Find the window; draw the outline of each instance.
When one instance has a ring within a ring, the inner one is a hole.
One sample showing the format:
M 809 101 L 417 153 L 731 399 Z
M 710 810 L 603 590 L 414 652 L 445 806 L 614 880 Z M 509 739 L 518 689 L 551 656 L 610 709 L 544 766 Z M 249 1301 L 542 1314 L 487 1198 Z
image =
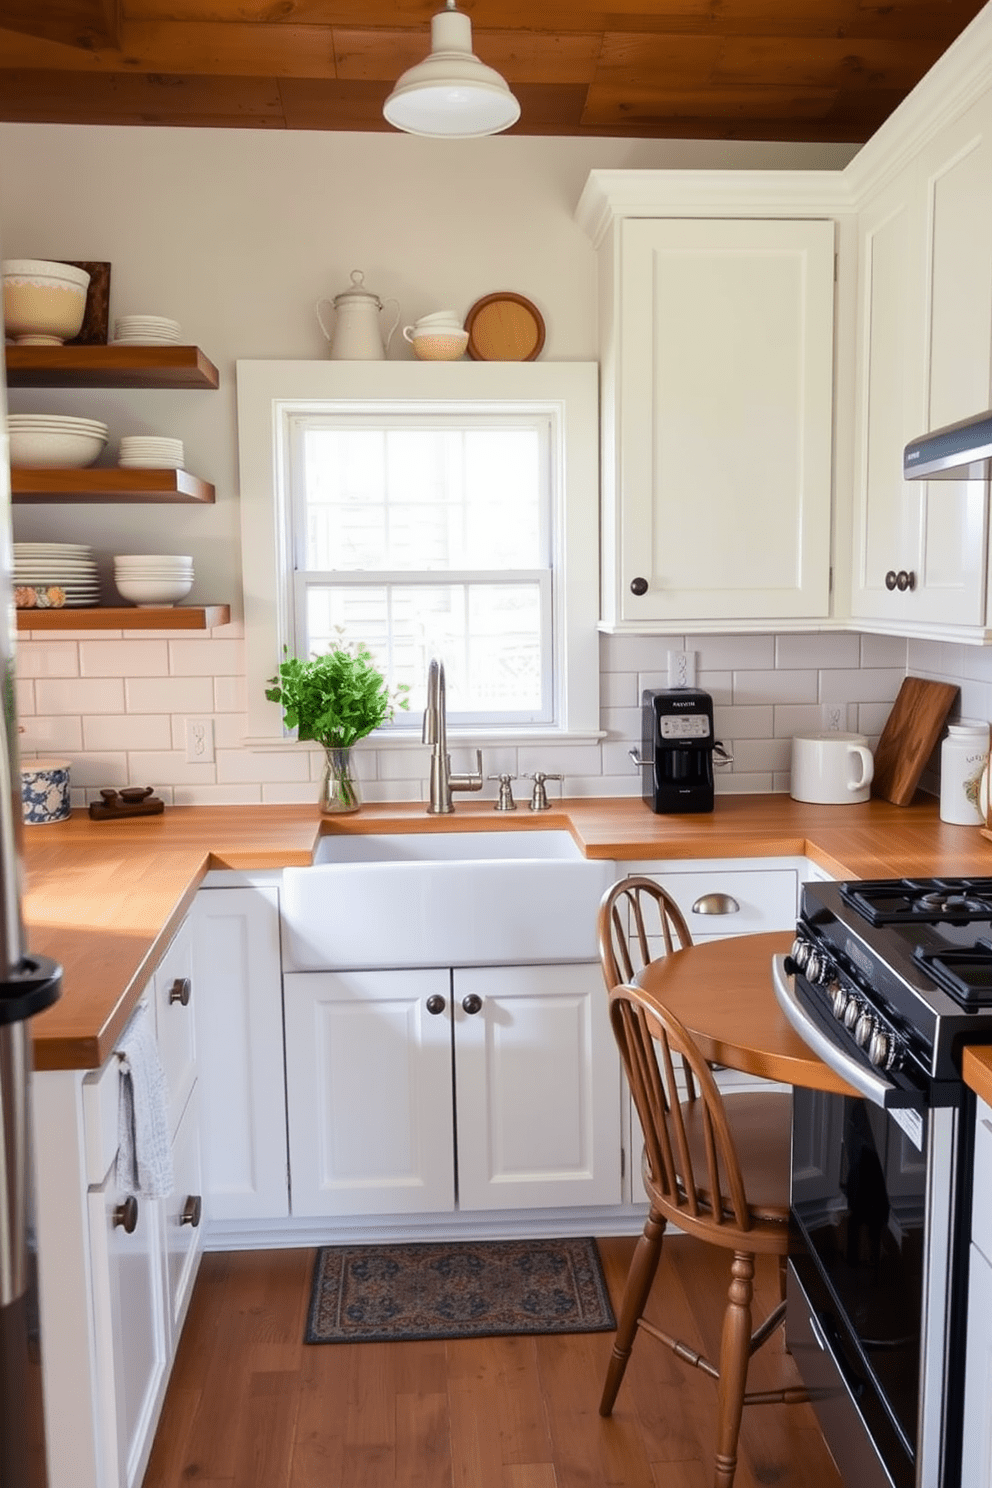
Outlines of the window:
M 367 643 L 390 681 L 409 685 L 411 709 L 389 728 L 396 737 L 419 729 L 428 660 L 437 655 L 446 663 L 449 729 L 482 735 L 594 736 L 598 731 L 598 485 L 596 369 L 586 364 L 331 363 L 238 363 L 239 429 L 250 731 L 256 742 L 281 737 L 278 709 L 264 701 L 264 687 L 285 647 L 298 656 L 324 650 L 337 635 Z

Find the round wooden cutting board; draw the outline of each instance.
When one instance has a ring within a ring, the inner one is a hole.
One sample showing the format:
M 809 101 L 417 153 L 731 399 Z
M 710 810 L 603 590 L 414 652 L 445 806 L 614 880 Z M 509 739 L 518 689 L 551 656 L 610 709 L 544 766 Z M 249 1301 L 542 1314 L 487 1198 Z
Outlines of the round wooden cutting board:
M 545 323 L 537 307 L 523 296 L 512 292 L 501 292 L 488 295 L 478 300 L 470 309 L 465 321 L 465 328 L 469 333 L 468 351 L 471 358 L 478 360 L 528 361 L 536 359 L 545 343 Z

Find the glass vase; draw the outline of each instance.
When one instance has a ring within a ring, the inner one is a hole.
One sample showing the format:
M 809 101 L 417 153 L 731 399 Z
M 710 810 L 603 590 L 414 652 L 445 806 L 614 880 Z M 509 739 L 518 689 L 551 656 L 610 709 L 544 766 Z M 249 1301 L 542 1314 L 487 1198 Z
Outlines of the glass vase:
M 325 762 L 320 795 L 320 809 L 322 814 L 339 814 L 356 811 L 362 806 L 359 782 L 354 772 L 351 748 L 336 748 L 324 746 Z

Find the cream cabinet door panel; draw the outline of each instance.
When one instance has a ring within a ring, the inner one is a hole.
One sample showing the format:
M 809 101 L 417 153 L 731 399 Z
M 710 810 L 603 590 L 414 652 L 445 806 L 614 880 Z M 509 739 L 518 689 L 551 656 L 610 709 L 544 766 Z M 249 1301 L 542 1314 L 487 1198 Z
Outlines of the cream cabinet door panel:
M 129 1488 L 140 1482 L 151 1441 L 151 1432 L 167 1361 L 161 1244 L 162 1224 L 159 1200 L 131 1196 L 117 1186 L 114 1165 L 102 1185 L 89 1190 L 90 1237 L 95 1326 L 94 1353 L 103 1418 L 107 1487 Z M 137 1204 L 136 1224 L 129 1234 L 122 1225 L 122 1206 L 129 1200 Z M 108 1459 L 116 1449 L 116 1464 L 112 1467 Z
M 861 376 L 858 393 L 855 566 L 851 608 L 855 617 L 883 620 L 911 632 L 914 625 L 986 625 L 987 500 L 985 483 L 957 481 L 905 482 L 902 472 L 903 448 L 909 439 L 989 407 L 992 346 L 992 144 L 992 106 L 986 101 L 941 135 L 881 193 L 861 217 Z M 891 588 L 892 577 L 902 571 L 911 576 L 911 588 Z
M 989 1407 L 992 1396 L 992 1268 L 980 1250 L 972 1243 L 969 1254 L 970 1269 L 968 1291 L 967 1342 L 965 1380 L 964 1434 L 961 1483 L 971 1488 L 992 1488 L 992 1414 Z
M 275 888 L 208 888 L 199 893 L 193 909 L 194 997 L 199 1072 L 205 1212 L 208 1219 L 280 1218 L 288 1214 L 287 1160 L 278 899 Z
M 834 224 L 830 221 L 630 220 L 622 224 L 618 464 L 620 603 L 622 621 L 818 617 L 829 613 L 834 259 Z M 649 584 L 642 597 L 630 591 L 637 577 Z
M 598 963 L 459 969 L 454 974 L 459 1207 L 463 1210 L 512 1209 L 588 1204 L 613 1204 L 621 1201 L 619 1062 L 609 1023 L 606 998 Z M 468 1012 L 464 999 L 479 999 L 478 1012 Z
M 203 1249 L 203 1229 L 201 1223 L 202 1182 L 199 1139 L 199 1086 L 195 1084 L 173 1141 L 174 1188 L 163 1204 L 168 1313 L 173 1353 L 177 1346 Z
M 392 971 L 293 973 L 284 978 L 287 1083 L 292 1207 L 293 1216 L 448 1212 L 454 1208 L 454 1164 L 451 1053 L 450 972 L 438 968 Z M 443 1004 L 435 1014 L 427 1008 L 429 998 Z

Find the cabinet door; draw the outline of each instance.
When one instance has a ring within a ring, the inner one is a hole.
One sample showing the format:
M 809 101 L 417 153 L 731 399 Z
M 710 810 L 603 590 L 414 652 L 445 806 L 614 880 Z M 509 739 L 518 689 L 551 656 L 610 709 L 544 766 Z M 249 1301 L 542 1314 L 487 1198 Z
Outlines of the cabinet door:
M 167 1346 L 163 1284 L 161 1201 L 131 1196 L 117 1186 L 114 1166 L 102 1184 L 89 1190 L 89 1210 L 95 1333 L 94 1346 L 99 1398 L 102 1405 L 106 1487 L 130 1488 L 139 1482 L 151 1447 L 151 1435 L 167 1363 Z M 130 1234 L 123 1228 L 123 1207 L 129 1199 L 137 1205 L 136 1225 Z M 110 1462 L 116 1448 L 116 1465 Z
M 936 140 L 877 197 L 861 217 L 860 371 L 856 431 L 854 617 L 875 618 L 908 633 L 930 625 L 984 626 L 987 523 L 985 483 L 957 481 L 905 482 L 902 471 L 903 446 L 912 438 L 989 407 L 992 340 L 992 144 L 988 117 L 992 102 L 983 102 Z M 901 570 L 912 576 L 912 588 L 888 587 Z
M 288 1215 L 287 1159 L 278 904 L 275 888 L 202 889 L 192 911 L 196 1033 L 200 1091 L 204 1208 L 207 1219 L 234 1220 Z
M 170 1132 L 174 1134 L 196 1079 L 196 1043 L 193 1005 L 193 934 L 191 922 L 187 919 L 168 948 L 154 976 L 155 1017 L 159 1052 L 169 1089 L 170 1117 Z
M 830 221 L 627 220 L 622 224 L 619 331 L 621 352 L 614 413 L 619 429 L 613 470 L 606 482 L 618 550 L 616 617 L 631 626 L 648 621 L 825 617 L 829 612 L 834 262 L 834 223 Z M 647 580 L 643 594 L 631 592 L 636 579 Z
M 194 1086 L 173 1141 L 174 1190 L 163 1202 L 165 1263 L 166 1267 L 168 1315 L 173 1353 L 177 1346 L 203 1248 L 203 1230 L 201 1225 L 202 1183 L 199 1138 L 199 1086 Z
M 620 1202 L 620 1097 L 619 1061 L 608 1018 L 606 998 L 598 962 L 549 966 L 459 969 L 454 972 L 458 1183 L 459 1207 L 464 1210 L 530 1208 Z
M 454 1169 L 451 1052 L 450 973 L 444 969 L 297 973 L 285 976 L 286 1065 L 293 1216 L 450 1212 L 454 1207 Z
M 965 1376 L 964 1438 L 961 1482 L 971 1488 L 992 1488 L 992 1413 L 988 1407 L 992 1397 L 992 1267 L 974 1243 L 970 1248 L 970 1266 L 968 1291 L 967 1340 Z

